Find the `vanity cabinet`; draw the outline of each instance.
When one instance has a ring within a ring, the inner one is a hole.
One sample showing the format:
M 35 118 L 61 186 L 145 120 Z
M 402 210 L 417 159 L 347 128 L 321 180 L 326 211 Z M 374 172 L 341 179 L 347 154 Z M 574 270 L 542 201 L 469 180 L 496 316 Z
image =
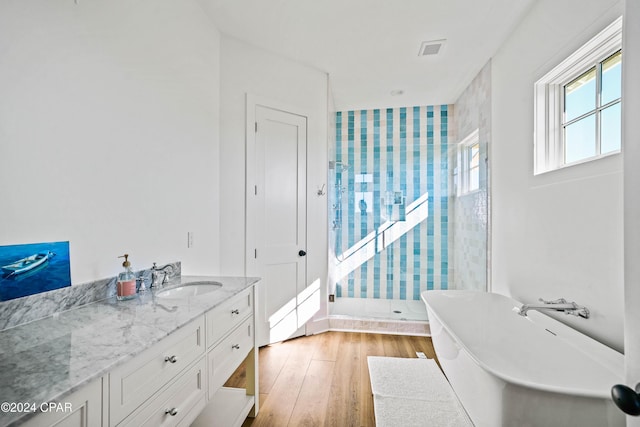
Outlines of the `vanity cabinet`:
M 254 336 L 253 295 L 252 288 L 241 293 L 205 315 L 206 320 L 208 353 L 207 357 L 208 369 L 209 397 L 211 398 L 233 373 L 254 346 L 255 341 Z
M 204 317 L 201 316 L 150 348 L 146 350 L 127 363 L 115 369 L 109 373 L 109 402 L 110 426 L 116 426 L 126 417 L 148 400 L 197 359 L 203 356 L 205 351 L 204 328 Z M 161 411 L 164 418 L 171 420 L 172 416 Z
M 255 344 L 254 311 L 254 291 L 252 287 L 206 314 L 207 338 L 208 394 L 209 402 L 206 408 L 193 423 L 191 427 L 231 427 L 240 426 L 248 415 L 254 416 L 258 413 L 257 370 L 258 359 Z M 246 388 L 236 388 L 222 387 L 226 381 L 243 362 L 246 370 Z
M 45 409 L 47 412 L 40 413 L 23 424 L 24 427 L 87 427 L 102 426 L 102 379 L 100 378 L 91 383 L 61 400 L 62 407 L 50 408 Z
M 230 427 L 240 426 L 247 416 L 257 414 L 258 407 L 257 369 L 258 365 L 254 326 L 254 286 L 250 286 L 234 296 L 207 311 L 101 377 L 61 400 L 71 406 L 67 411 L 48 411 L 28 419 L 24 425 L 28 427 L 103 427 L 216 426 Z M 222 386 L 244 361 L 246 369 L 247 388 L 228 388 Z
M 197 425 L 232 427 L 241 424 L 252 409 L 257 410 L 255 369 L 254 300 L 253 286 L 212 309 L 152 347 L 146 350 L 129 362 L 109 372 L 109 425 L 121 427 Z M 247 389 L 226 389 L 222 386 L 245 359 L 254 364 L 247 371 Z

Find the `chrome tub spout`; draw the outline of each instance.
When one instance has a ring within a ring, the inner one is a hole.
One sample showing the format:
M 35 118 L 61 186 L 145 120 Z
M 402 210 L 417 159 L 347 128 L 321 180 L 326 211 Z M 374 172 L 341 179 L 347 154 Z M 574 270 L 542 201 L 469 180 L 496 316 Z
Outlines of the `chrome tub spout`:
M 530 310 L 539 310 L 537 311 L 548 310 L 562 312 L 581 317 L 586 319 L 589 318 L 590 314 L 589 310 L 585 307 L 581 306 L 574 302 L 569 302 L 563 298 L 551 301 L 547 301 L 541 298 L 539 300 L 542 304 L 523 304 L 518 313 L 522 316 L 527 316 L 527 312 Z

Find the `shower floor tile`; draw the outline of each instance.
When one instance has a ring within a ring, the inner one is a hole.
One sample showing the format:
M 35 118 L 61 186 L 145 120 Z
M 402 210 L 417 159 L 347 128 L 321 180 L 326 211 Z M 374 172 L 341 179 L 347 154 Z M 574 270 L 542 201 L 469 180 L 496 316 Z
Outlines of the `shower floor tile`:
M 346 298 L 342 297 L 336 299 L 334 303 L 330 304 L 331 316 L 346 316 L 354 318 L 363 319 L 405 320 L 412 321 L 428 321 L 427 313 L 425 304 L 421 301 L 408 300 L 392 300 L 378 299 L 356 298 Z

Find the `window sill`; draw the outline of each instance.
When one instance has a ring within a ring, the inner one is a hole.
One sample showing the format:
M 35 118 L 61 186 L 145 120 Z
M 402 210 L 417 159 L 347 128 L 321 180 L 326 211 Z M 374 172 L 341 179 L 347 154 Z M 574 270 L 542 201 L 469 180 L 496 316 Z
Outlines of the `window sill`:
M 567 164 L 562 165 L 548 170 L 538 172 L 534 172 L 534 176 L 539 176 L 551 173 L 551 172 L 560 171 L 571 168 L 588 164 L 612 157 L 622 154 L 621 150 L 603 154 L 585 159 Z
M 530 175 L 530 188 L 540 188 L 565 182 L 578 181 L 592 179 L 598 179 L 609 175 L 622 174 L 623 168 L 623 159 L 622 152 L 616 152 L 607 154 L 594 159 L 587 161 L 578 162 L 534 175 Z

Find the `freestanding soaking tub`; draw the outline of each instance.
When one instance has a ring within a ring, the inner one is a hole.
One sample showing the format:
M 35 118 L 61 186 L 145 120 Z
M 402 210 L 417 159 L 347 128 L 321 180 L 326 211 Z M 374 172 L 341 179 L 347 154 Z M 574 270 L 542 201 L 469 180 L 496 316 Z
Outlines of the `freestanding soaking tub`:
M 526 317 L 519 315 L 517 310 L 522 304 L 503 295 L 483 292 L 450 290 L 446 291 L 434 290 L 421 293 L 427 308 L 433 343 L 439 361 L 449 381 L 476 427 L 590 426 L 599 427 L 625 425 L 624 414 L 616 408 L 610 397 L 610 390 L 613 385 L 624 382 L 624 359 L 622 354 L 537 311 L 529 311 Z

